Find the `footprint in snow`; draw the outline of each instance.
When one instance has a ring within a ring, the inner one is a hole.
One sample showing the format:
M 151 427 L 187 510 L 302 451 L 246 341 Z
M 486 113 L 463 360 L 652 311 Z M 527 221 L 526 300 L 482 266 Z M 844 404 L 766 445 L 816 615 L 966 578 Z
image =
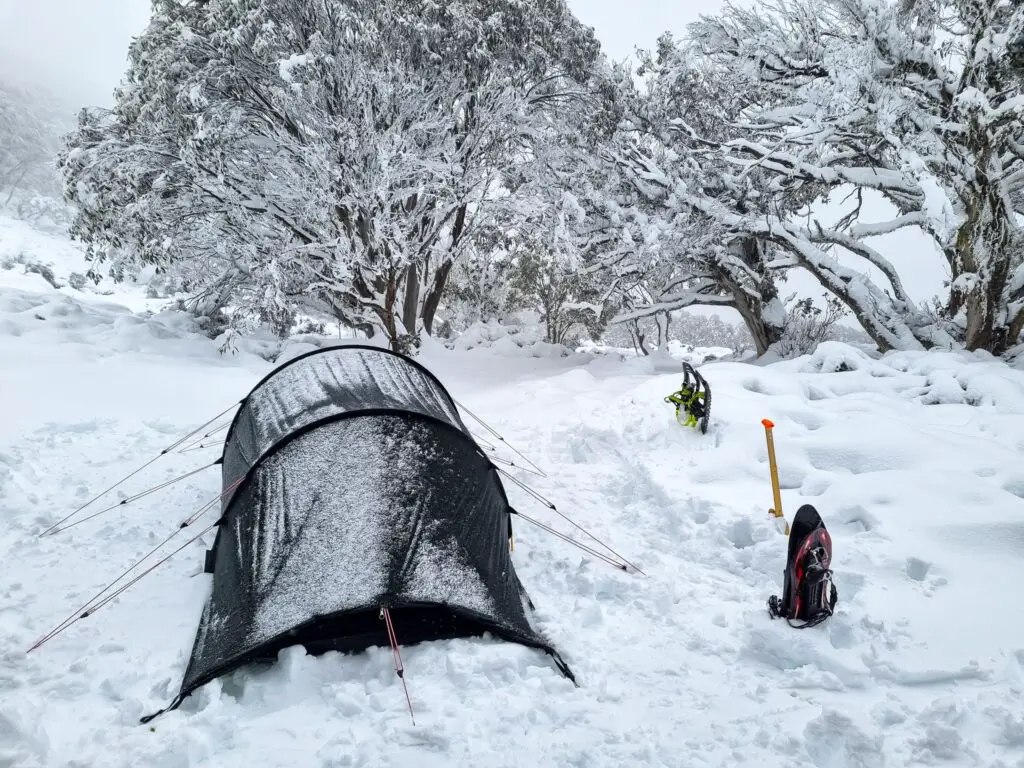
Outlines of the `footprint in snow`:
M 847 526 L 856 533 L 860 533 L 869 532 L 875 529 L 878 523 L 878 519 L 861 505 L 854 505 L 840 508 L 836 513 L 837 518 L 842 525 Z
M 819 716 L 808 723 L 804 730 L 804 741 L 807 752 L 814 764 L 823 768 L 883 768 L 886 764 L 884 752 L 884 739 L 880 736 L 871 736 L 859 727 L 848 717 L 835 710 L 826 707 Z
M 930 597 L 934 594 L 936 590 L 948 584 L 948 580 L 944 577 L 935 573 L 933 569 L 933 564 L 929 562 L 916 557 L 909 557 L 905 562 L 904 569 L 905 573 L 910 580 L 919 583 L 924 587 L 923 592 L 925 596 Z
M 927 764 L 939 762 L 962 760 L 966 757 L 977 757 L 973 749 L 962 733 L 962 726 L 966 716 L 963 706 L 956 699 L 944 697 L 936 700 L 926 709 L 917 716 L 916 721 L 920 735 L 909 739 L 908 743 L 913 749 L 913 760 Z
M 800 495 L 807 497 L 817 497 L 823 495 L 832 486 L 833 478 L 830 474 L 819 472 L 806 475 L 800 488 Z
M 908 577 L 912 580 L 919 582 L 923 582 L 926 578 L 931 568 L 931 563 L 915 557 L 911 557 L 906 560 L 905 570 Z
M 820 401 L 830 399 L 834 397 L 831 393 L 824 389 L 812 386 L 807 386 L 807 394 L 806 394 L 808 401 Z
M 1008 481 L 1002 486 L 1005 491 L 1023 500 L 1024 500 L 1024 477 L 1020 477 Z
M 691 497 L 685 504 L 685 513 L 695 522 L 702 525 L 708 522 L 711 516 L 712 505 L 709 501 L 695 497 Z
M 761 382 L 757 379 L 746 379 L 741 384 L 742 388 L 747 391 L 757 394 L 768 394 Z
M 789 421 L 803 427 L 809 431 L 816 431 L 825 425 L 825 420 L 813 412 L 809 411 L 789 411 L 784 415 Z

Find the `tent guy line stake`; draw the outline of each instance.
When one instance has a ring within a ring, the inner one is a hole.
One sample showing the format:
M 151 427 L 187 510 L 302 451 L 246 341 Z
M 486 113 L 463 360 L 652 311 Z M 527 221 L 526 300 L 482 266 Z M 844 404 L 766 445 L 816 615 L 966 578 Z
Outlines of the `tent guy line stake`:
M 380 615 L 385 621 L 395 664 L 396 673 L 402 683 L 412 723 L 415 727 L 415 719 L 410 695 L 404 673 L 404 665 L 400 654 L 398 641 L 393 625 L 389 610 L 387 607 L 382 606 Z
M 84 606 L 29 648 L 25 653 L 30 653 L 72 626 L 79 621 L 93 615 L 101 608 L 106 605 L 161 565 L 169 560 L 176 554 L 195 542 L 218 525 L 220 521 L 216 521 L 196 535 L 113 592 L 98 602 L 94 601 L 131 571 L 177 534 L 181 529 L 177 530 L 155 549 L 140 560 L 90 600 Z
M 468 415 L 479 423 L 495 437 L 517 455 L 529 464 L 543 477 L 547 477 L 546 473 L 527 457 L 511 445 L 500 434 L 481 419 L 460 402 L 453 399 L 457 407 L 465 411 Z
M 72 522 L 64 526 L 52 530 L 49 535 L 56 535 L 81 524 L 120 507 L 125 506 L 153 493 L 190 477 L 215 466 L 219 464 L 219 460 L 208 464 L 126 498 L 115 504 Z
M 245 401 L 239 400 L 186 435 L 180 438 L 116 483 L 90 499 L 65 517 L 42 532 L 39 537 L 47 535 L 53 530 L 57 528 L 103 496 L 110 492 L 154 463 L 166 454 L 172 452 L 202 430 Z
M 621 561 L 645 577 L 647 574 L 607 544 L 562 512 L 551 502 L 506 471 L 499 468 L 497 469 L 510 480 L 565 520 L 574 527 L 596 542 Z
M 92 604 L 146 560 L 185 529 L 195 522 L 227 494 L 241 483 L 243 476 L 225 488 L 222 492 L 200 507 L 188 517 L 179 524 L 178 528 L 148 553 L 138 560 L 87 602 L 34 644 L 26 653 L 30 653 L 66 629 L 77 620 L 85 618 L 98 608 Z
M 616 561 L 603 553 L 598 551 L 593 548 L 581 543 L 545 524 L 520 512 L 513 510 L 513 514 L 533 524 L 539 528 L 572 545 L 602 561 L 624 572 L 628 572 L 630 566 L 626 563 Z

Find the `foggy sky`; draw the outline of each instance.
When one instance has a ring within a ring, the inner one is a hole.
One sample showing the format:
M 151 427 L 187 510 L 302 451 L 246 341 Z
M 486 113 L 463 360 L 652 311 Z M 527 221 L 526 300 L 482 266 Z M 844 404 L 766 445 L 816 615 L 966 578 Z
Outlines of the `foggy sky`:
M 0 63 L 6 80 L 19 84 L 41 86 L 74 107 L 88 104 L 111 105 L 112 94 L 126 66 L 127 49 L 131 38 L 141 32 L 149 18 L 149 0 L 0 0 Z
M 91 104 L 108 106 L 126 65 L 127 49 L 131 38 L 141 32 L 149 18 L 150 0 L 0 0 L 0 63 L 6 79 L 25 84 L 40 85 L 75 106 Z M 609 57 L 617 61 L 631 55 L 636 44 L 650 49 L 663 31 L 681 32 L 701 12 L 715 12 L 721 5 L 721 0 L 677 2 L 672 0 L 569 0 L 570 9 L 585 23 L 593 26 Z

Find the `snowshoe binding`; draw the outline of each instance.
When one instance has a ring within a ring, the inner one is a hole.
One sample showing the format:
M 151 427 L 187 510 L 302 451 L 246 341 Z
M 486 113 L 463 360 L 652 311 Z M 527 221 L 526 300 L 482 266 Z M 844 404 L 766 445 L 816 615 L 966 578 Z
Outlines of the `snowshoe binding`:
M 711 410 L 711 389 L 707 381 L 688 363 L 683 364 L 684 379 L 680 390 L 666 397 L 664 401 L 676 405 L 676 417 L 680 424 L 684 426 L 699 427 L 702 434 L 706 434 Z
M 833 613 L 838 597 L 831 570 L 832 544 L 830 535 L 816 509 L 809 504 L 799 507 L 790 530 L 787 563 L 784 578 L 784 593 L 781 600 L 776 596 L 770 597 L 768 603 L 769 612 L 772 618 L 785 618 L 791 627 L 798 628 L 813 627 L 827 620 Z

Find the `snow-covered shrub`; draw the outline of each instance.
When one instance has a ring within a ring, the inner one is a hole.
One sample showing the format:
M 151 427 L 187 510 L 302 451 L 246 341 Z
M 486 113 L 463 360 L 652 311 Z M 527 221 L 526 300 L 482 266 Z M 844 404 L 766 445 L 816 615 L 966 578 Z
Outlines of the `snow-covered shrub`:
M 601 303 L 604 292 L 600 283 L 592 277 L 572 269 L 572 265 L 561 262 L 553 253 L 528 252 L 520 256 L 510 273 L 508 298 L 506 305 L 512 311 L 531 310 L 538 318 L 544 330 L 544 341 L 550 344 L 574 347 L 583 335 L 595 340 L 599 338 L 610 312 Z
M 479 348 L 485 348 L 502 355 L 513 357 L 564 357 L 572 354 L 572 350 L 561 344 L 552 344 L 546 341 L 546 329 L 539 313 L 530 311 L 523 311 L 510 314 L 501 319 L 493 318 L 485 322 L 477 322 L 454 338 L 445 342 L 445 346 L 451 349 L 466 351 Z
M 782 337 L 773 347 L 781 359 L 789 359 L 812 353 L 823 342 L 832 338 L 836 324 L 846 315 L 846 310 L 838 300 L 829 295 L 824 309 L 815 305 L 810 297 L 797 300 L 789 307 Z
M 862 351 L 844 343 L 832 341 L 823 341 L 810 353 L 799 369 L 803 372 L 826 373 L 834 373 L 855 371 L 870 365 L 872 361 L 870 357 Z

